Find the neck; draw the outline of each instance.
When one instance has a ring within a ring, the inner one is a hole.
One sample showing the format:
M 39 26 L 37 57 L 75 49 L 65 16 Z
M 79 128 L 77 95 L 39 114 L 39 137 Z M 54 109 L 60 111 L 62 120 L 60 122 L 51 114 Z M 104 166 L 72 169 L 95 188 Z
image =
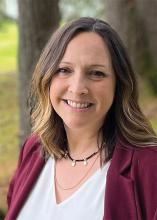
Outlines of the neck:
M 94 152 L 98 150 L 98 130 L 97 132 L 93 131 L 86 131 L 72 130 L 68 128 L 68 130 L 66 127 L 66 131 L 68 143 L 69 151 L 72 157 L 78 158 L 82 156 L 88 156 Z M 101 140 L 101 138 L 99 138 L 99 143 Z

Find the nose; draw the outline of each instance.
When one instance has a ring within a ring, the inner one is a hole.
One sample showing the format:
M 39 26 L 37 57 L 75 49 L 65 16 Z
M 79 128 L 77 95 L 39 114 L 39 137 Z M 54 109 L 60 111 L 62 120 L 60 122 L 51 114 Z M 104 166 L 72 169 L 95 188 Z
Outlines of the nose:
M 88 85 L 86 77 L 82 75 L 84 74 L 81 73 L 74 73 L 69 82 L 69 84 L 68 91 L 74 94 L 79 95 L 83 95 L 88 94 Z

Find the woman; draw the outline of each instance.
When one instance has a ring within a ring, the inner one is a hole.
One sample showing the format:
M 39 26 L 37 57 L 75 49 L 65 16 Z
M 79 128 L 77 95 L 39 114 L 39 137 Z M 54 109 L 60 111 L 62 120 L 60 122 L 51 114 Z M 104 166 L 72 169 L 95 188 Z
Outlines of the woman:
M 8 194 L 8 201 L 9 209 L 5 220 L 27 220 L 42 219 L 71 220 L 84 219 L 97 220 L 101 219 L 108 220 L 118 220 L 127 219 L 132 220 L 157 219 L 157 144 L 157 138 L 148 121 L 140 110 L 138 103 L 138 95 L 136 78 L 123 45 L 117 33 L 105 22 L 94 18 L 81 18 L 65 25 L 54 33 L 43 51 L 35 70 L 32 81 L 31 96 L 31 115 L 33 131 L 32 136 L 28 138 L 22 149 L 17 170 L 11 182 Z

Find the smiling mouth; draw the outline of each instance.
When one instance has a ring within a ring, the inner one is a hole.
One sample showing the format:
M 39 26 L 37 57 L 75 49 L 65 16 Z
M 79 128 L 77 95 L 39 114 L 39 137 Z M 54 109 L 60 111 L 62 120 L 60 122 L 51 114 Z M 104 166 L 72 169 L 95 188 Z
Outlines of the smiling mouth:
M 70 100 L 63 99 L 63 100 L 65 103 L 73 108 L 80 109 L 86 109 L 92 106 L 93 104 L 94 103 L 84 102 L 77 102 Z

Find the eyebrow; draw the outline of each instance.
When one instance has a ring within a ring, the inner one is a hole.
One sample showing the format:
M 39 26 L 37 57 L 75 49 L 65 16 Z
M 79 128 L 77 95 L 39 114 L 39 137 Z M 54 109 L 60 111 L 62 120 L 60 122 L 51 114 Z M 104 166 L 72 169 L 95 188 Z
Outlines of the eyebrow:
M 102 64 L 93 64 L 89 66 L 96 67 L 101 67 L 106 68 L 106 66 Z M 63 64 L 61 63 L 65 64 L 69 64 L 70 65 L 74 63 L 63 61 L 61 61 L 60 64 Z

